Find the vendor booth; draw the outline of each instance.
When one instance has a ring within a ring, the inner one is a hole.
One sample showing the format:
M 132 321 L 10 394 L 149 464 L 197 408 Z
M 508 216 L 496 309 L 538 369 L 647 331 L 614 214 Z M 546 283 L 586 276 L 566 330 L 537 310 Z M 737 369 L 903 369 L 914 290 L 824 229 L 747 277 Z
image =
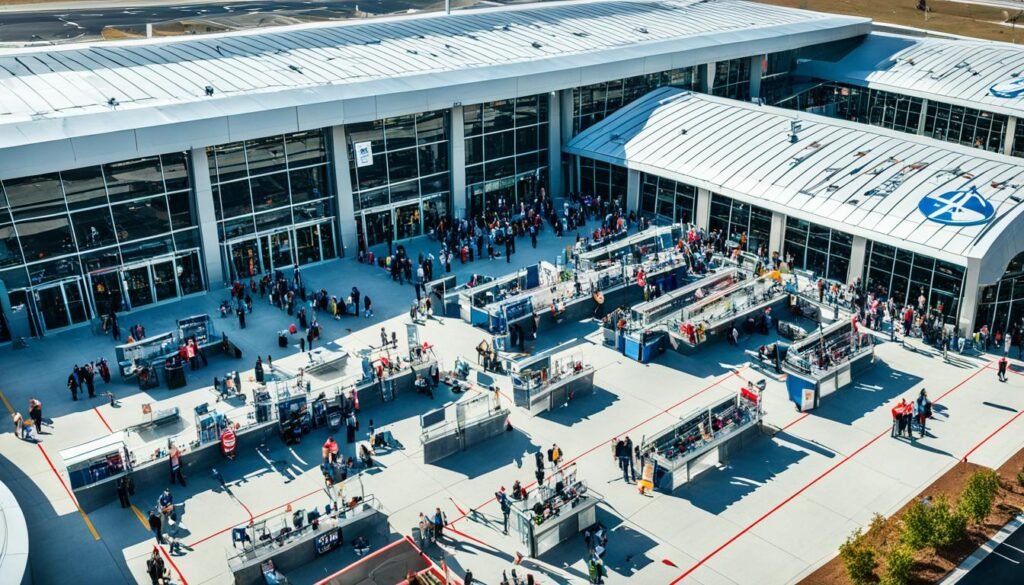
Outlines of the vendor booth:
M 766 314 L 777 313 L 786 306 L 788 295 L 777 275 L 767 274 L 760 277 L 746 280 L 707 296 L 683 308 L 678 326 L 669 332 L 669 339 L 674 349 L 685 353 L 696 349 L 716 338 L 721 338 L 735 326 L 743 333 L 768 333 L 773 327 L 765 318 Z
M 99 439 L 60 451 L 60 456 L 66 468 L 71 490 L 76 490 L 112 478 L 118 477 L 130 470 L 132 466 L 127 445 L 125 432 L 121 431 L 106 436 Z
M 568 404 L 576 397 L 593 393 L 595 368 L 591 365 L 583 363 L 578 347 L 565 349 L 557 347 L 540 353 L 516 359 L 510 359 L 505 363 L 512 380 L 514 405 L 526 409 L 534 415 Z
M 170 390 L 186 386 L 185 363 L 190 355 L 197 365 L 207 365 L 207 354 L 225 353 L 233 357 L 240 358 L 242 353 L 224 334 L 217 336 L 213 322 L 207 314 L 201 314 L 177 320 L 175 330 L 146 337 L 141 340 L 116 346 L 115 353 L 122 380 L 135 379 L 140 389 L 151 389 L 159 386 L 162 377 Z M 195 348 L 190 352 L 184 346 L 194 340 Z
M 462 451 L 504 433 L 510 412 L 508 408 L 503 408 L 494 393 L 488 392 L 474 397 L 447 404 L 440 408 L 429 411 L 420 416 L 421 435 L 419 440 L 423 446 L 424 463 L 431 463 Z
M 430 557 L 423 553 L 412 537 L 407 536 L 373 552 L 326 578 L 316 583 L 316 585 L 350 585 L 354 584 L 377 585 L 462 585 L 462 581 L 446 568 L 439 567 Z
M 510 521 L 522 544 L 529 550 L 528 556 L 537 558 L 564 542 L 597 524 L 597 505 L 603 499 L 600 495 L 589 488 L 586 482 L 577 476 L 577 466 L 574 464 L 556 472 L 546 483 L 529 492 L 525 499 L 511 500 L 512 517 Z
M 782 364 L 782 369 L 785 373 L 787 390 L 790 399 L 801 412 L 819 407 L 822 399 L 851 384 L 855 376 L 871 365 L 874 360 L 873 339 L 870 335 L 857 332 L 853 320 L 842 320 L 822 328 L 789 347 Z
M 763 416 L 762 397 L 764 381 L 755 384 L 749 384 L 736 394 L 719 400 L 682 418 L 670 427 L 643 440 L 640 447 L 642 461 L 654 467 L 651 481 L 655 489 L 670 492 L 695 478 L 698 474 L 727 460 L 729 455 L 756 435 Z

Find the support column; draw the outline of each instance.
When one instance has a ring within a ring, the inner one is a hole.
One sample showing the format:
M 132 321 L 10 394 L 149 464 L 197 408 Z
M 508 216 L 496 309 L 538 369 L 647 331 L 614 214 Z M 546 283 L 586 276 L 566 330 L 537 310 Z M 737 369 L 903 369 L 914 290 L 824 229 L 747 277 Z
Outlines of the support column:
M 574 117 L 575 115 L 573 93 L 572 89 L 559 90 L 561 129 L 561 142 L 564 147 L 573 137 Z M 570 157 L 567 162 L 562 168 L 563 172 L 563 181 L 569 191 L 578 191 L 578 184 L 577 157 Z
M 768 58 L 764 55 L 755 55 L 750 58 L 750 95 L 751 101 L 758 101 L 760 97 L 761 84 L 763 72 L 764 59 Z
M 467 216 L 467 205 L 465 160 L 465 131 L 462 104 L 456 104 L 451 108 L 450 123 L 450 153 L 452 212 L 452 218 L 463 218 Z
M 639 214 L 640 194 L 640 171 L 628 168 L 627 173 L 626 208 L 626 214 L 630 211 L 635 211 Z
M 778 212 L 773 212 L 771 226 L 769 241 L 769 254 L 778 251 L 781 255 L 783 245 L 786 222 L 786 216 Z
M 559 92 L 549 92 L 547 96 L 549 117 L 548 132 L 548 158 L 547 162 L 548 172 L 549 195 L 553 200 L 564 196 L 564 189 L 562 178 L 561 153 L 562 149 L 562 130 L 561 101 Z
M 1004 130 L 1003 145 L 1003 154 L 1011 156 L 1013 151 L 1017 121 L 1017 117 L 1013 116 L 1009 116 Z
M 705 189 L 698 188 L 697 192 L 696 213 L 696 217 L 695 222 L 697 227 L 706 231 L 709 230 L 709 224 L 711 201 L 711 192 Z
M 846 279 L 847 283 L 853 283 L 859 278 L 863 277 L 865 263 L 867 250 L 867 242 L 866 238 L 859 236 L 854 236 L 852 242 L 851 255 Z
M 715 75 L 715 62 L 698 65 L 699 77 L 699 83 L 698 88 L 699 92 L 707 94 L 712 93 L 714 77 Z
M 190 151 L 190 163 L 192 172 L 193 190 L 195 201 L 196 216 L 198 224 L 208 286 L 211 291 L 228 285 L 223 263 L 216 221 L 216 214 L 209 171 L 209 164 L 206 148 L 195 148 Z
M 975 326 L 975 319 L 980 291 L 980 285 L 981 259 L 969 258 L 963 285 L 963 293 L 957 318 L 955 322 L 959 325 L 960 334 L 969 335 L 973 334 Z
M 346 136 L 344 126 L 338 125 L 331 128 L 334 161 L 333 166 L 340 239 L 342 246 L 341 255 L 351 254 L 358 255 L 358 233 L 355 218 L 354 201 Z
M 926 117 L 927 119 L 928 99 L 922 99 L 922 103 L 917 132 L 918 135 L 924 135 L 925 131 Z

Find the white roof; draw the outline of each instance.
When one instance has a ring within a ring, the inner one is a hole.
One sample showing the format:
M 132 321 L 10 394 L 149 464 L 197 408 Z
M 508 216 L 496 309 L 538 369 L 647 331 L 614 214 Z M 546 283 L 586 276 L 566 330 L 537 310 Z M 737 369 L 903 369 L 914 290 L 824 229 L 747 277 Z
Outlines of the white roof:
M 501 7 L 364 20 L 326 22 L 213 35 L 0 50 L 0 148 L 137 128 L 345 100 L 451 87 L 482 80 L 520 79 L 526 76 L 699 50 L 731 52 L 730 46 L 754 42 L 769 52 L 781 37 L 799 45 L 865 34 L 871 25 L 867 19 L 823 14 L 736 0 L 591 0 Z M 565 76 L 568 87 L 581 76 Z M 664 60 L 661 71 L 678 65 Z M 204 94 L 208 85 L 216 91 L 211 98 Z
M 566 151 L 694 185 L 738 200 L 873 240 L 963 265 L 983 259 L 981 273 L 985 279 L 1001 276 L 1010 258 L 1024 247 L 1021 213 L 1024 208 L 1024 162 L 1014 158 L 870 126 L 667 88 L 652 92 L 577 136 L 566 146 Z M 973 187 L 995 208 L 992 219 L 978 225 L 948 225 L 931 220 L 918 208 L 923 199 Z M 790 139 L 791 122 L 799 117 L 802 127 L 794 144 Z M 1013 242 L 1014 232 L 1021 233 L 1022 242 Z
M 873 32 L 856 48 L 836 61 L 814 60 L 800 64 L 798 72 L 819 78 L 869 87 L 1012 116 L 1024 116 L 1024 96 L 1011 98 L 995 96 L 990 90 L 993 86 L 1024 78 L 1024 47 L 1002 42 L 961 39 L 915 38 Z

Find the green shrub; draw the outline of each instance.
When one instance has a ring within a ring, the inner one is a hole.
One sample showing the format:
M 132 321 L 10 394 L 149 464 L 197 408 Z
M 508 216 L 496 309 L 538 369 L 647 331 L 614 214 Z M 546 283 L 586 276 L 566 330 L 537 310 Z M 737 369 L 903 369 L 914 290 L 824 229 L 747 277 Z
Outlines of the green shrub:
M 884 529 L 886 524 L 886 517 L 879 513 L 875 513 L 873 516 L 869 525 L 868 533 L 873 535 L 877 534 L 880 535 Z
M 881 580 L 881 585 L 905 585 L 909 582 L 911 571 L 915 562 L 912 549 L 905 545 L 897 545 L 892 548 L 886 556 L 886 571 Z
M 847 539 L 840 547 L 839 553 L 850 578 L 856 585 L 870 583 L 874 577 L 874 570 L 876 566 L 875 552 L 867 542 L 859 527 Z
M 931 540 L 933 532 L 931 512 L 930 507 L 917 500 L 903 513 L 900 537 L 901 541 L 915 551 L 925 548 Z
M 999 486 L 999 477 L 993 470 L 981 470 L 976 472 L 969 477 L 959 502 L 959 510 L 970 520 L 974 522 L 981 522 L 990 514 Z
M 930 511 L 932 533 L 928 543 L 935 547 L 947 547 L 960 541 L 966 535 L 967 516 L 959 509 L 954 509 L 944 494 L 938 497 L 931 506 Z

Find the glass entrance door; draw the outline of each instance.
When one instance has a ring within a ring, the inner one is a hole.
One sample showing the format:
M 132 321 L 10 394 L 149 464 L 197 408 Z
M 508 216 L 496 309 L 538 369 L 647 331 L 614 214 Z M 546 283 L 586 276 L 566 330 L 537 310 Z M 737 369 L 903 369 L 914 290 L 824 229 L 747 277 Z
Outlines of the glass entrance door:
M 178 297 L 177 283 L 176 282 L 174 261 L 169 261 L 157 262 L 152 265 L 152 278 L 155 297 L 157 302 Z
M 101 316 L 124 310 L 122 302 L 123 298 L 122 281 L 119 272 L 115 270 L 105 272 L 91 273 L 90 277 L 96 310 Z
M 154 301 L 154 297 L 151 284 L 151 280 L 148 265 L 129 269 L 123 272 L 129 301 L 130 305 L 135 308 L 150 304 Z
M 252 277 L 263 273 L 261 261 L 259 246 L 256 239 L 251 239 L 235 243 L 231 245 L 231 259 L 234 272 L 237 277 Z
M 89 319 L 89 313 L 82 288 L 82 282 L 80 278 L 76 278 L 35 289 L 34 294 L 36 308 L 46 329 L 51 330 L 85 322 Z

